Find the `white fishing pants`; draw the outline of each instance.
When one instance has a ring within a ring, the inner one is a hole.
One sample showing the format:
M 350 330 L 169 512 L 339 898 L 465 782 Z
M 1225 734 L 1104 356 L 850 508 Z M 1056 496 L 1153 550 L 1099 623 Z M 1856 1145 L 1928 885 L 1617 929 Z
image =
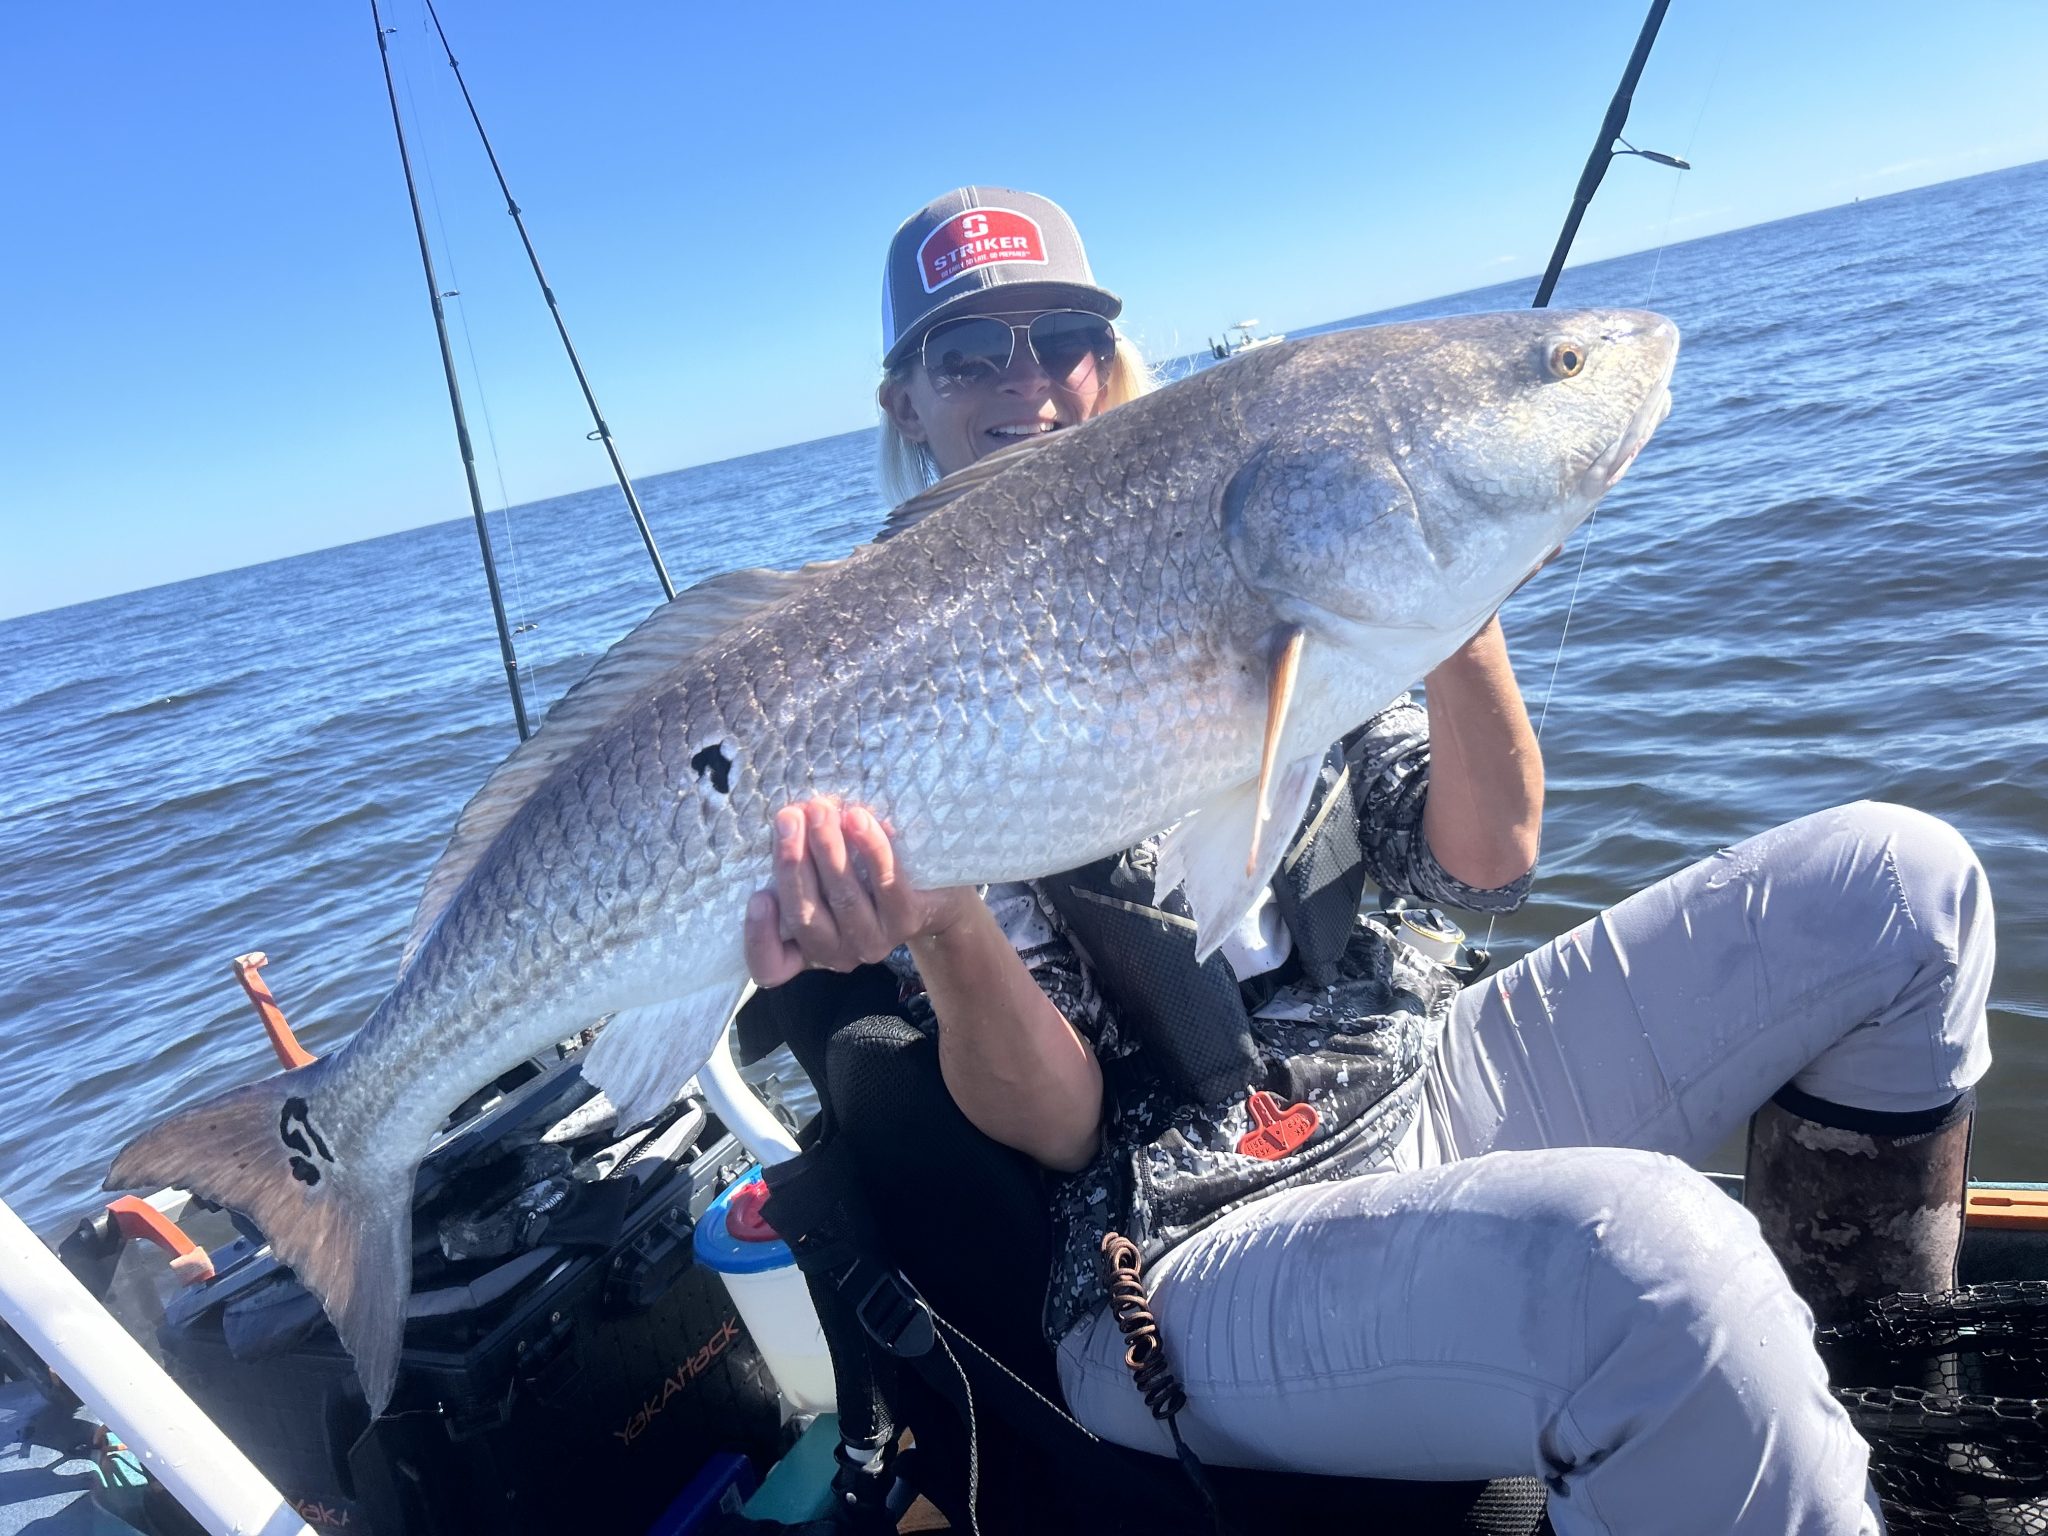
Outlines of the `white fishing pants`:
M 1164 1256 L 1147 1275 L 1170 1361 L 1190 1397 L 1180 1425 L 1195 1452 L 1218 1463 L 1347 1475 L 1440 1479 L 1532 1474 L 1546 1480 L 1558 1536 L 1785 1536 L 1880 1531 L 1862 1442 L 1829 1395 L 1806 1311 L 1744 1211 L 1679 1160 L 1703 1158 L 1783 1084 L 1853 1107 L 1900 1112 L 1946 1104 L 1987 1068 L 1984 1011 L 1993 959 L 1992 910 L 1982 870 L 1964 840 L 1943 822 L 1900 807 L 1863 803 L 1807 817 L 1716 855 L 1632 898 L 1466 992 L 1430 1067 L 1422 1115 L 1391 1170 L 1275 1194 L 1232 1214 Z M 1171 1452 L 1122 1364 L 1122 1338 L 1105 1312 L 1076 1327 L 1060 1346 L 1061 1383 L 1078 1418 L 1124 1445 Z

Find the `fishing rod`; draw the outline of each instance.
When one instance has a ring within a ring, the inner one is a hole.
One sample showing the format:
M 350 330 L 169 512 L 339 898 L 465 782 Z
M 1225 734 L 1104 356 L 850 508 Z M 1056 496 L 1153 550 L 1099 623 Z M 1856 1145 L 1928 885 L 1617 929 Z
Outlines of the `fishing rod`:
M 457 438 L 464 469 L 517 727 L 522 742 L 531 736 L 516 657 L 490 541 L 473 452 L 446 323 L 445 313 L 423 220 L 392 77 L 386 30 L 382 26 L 377 0 L 370 1 L 389 102 L 438 340 Z
M 1613 158 L 1623 155 L 1633 155 L 1683 171 L 1691 168 L 1687 161 L 1677 156 L 1635 148 L 1622 137 L 1634 92 L 1671 0 L 1654 0 L 1584 167 L 1560 235 L 1540 283 L 1531 307 L 1547 307 L 1582 219 Z
M 425 0 L 425 8 L 433 23 L 504 198 L 508 214 L 513 219 L 543 297 L 550 312 L 595 426 L 590 439 L 601 443 L 642 538 L 665 598 L 672 600 L 677 592 L 663 561 L 654 536 L 575 349 L 554 294 L 545 277 L 534 245 L 523 221 L 522 211 L 514 198 L 432 1 Z

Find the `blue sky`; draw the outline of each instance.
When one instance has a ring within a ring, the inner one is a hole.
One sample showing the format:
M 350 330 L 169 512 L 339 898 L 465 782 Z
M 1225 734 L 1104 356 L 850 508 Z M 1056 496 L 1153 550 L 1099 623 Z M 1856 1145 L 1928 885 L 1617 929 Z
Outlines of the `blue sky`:
M 1285 330 L 1539 270 L 1642 14 L 1642 3 L 1097 4 L 1030 33 L 995 6 L 703 7 L 635 0 L 577 6 L 441 0 L 450 33 L 630 468 L 642 476 L 871 423 L 880 255 L 897 221 L 932 194 L 970 180 L 1026 186 L 1062 200 L 1079 220 L 1100 277 L 1127 297 L 1126 325 L 1157 357 L 1182 353 L 1247 314 Z M 201 11 L 102 2 L 12 10 L 0 138 L 11 149 L 0 263 L 8 314 L 0 417 L 0 617 L 467 515 L 366 4 L 276 5 L 223 0 Z M 1633 160 L 1615 166 L 1574 255 L 1599 258 L 2048 156 L 2048 9 L 2031 0 L 1968 0 L 1941 8 L 1896 0 L 1676 0 L 1635 101 L 1631 138 L 1696 162 L 1684 178 Z M 523 502 L 600 483 L 608 474 L 418 0 L 391 0 L 392 41 L 463 363 L 489 505 Z

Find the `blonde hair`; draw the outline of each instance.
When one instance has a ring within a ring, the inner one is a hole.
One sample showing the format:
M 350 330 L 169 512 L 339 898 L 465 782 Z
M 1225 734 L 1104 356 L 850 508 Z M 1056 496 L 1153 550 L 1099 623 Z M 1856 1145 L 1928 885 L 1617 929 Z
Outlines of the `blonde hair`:
M 893 506 L 916 495 L 941 478 L 927 445 L 908 440 L 883 408 L 878 449 L 878 477 L 883 495 Z M 1119 333 L 1114 358 L 1101 397 L 1100 410 L 1108 410 L 1153 391 L 1160 382 L 1134 342 Z M 914 356 L 886 372 L 877 396 L 904 384 L 919 360 Z

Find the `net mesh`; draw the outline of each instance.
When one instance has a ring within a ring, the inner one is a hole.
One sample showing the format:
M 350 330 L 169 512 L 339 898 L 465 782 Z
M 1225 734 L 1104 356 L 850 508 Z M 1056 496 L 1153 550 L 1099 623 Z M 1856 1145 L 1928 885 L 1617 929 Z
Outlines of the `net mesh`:
M 1886 1297 L 1849 1322 L 1821 1331 L 1816 1339 L 1834 1380 L 1836 1396 L 1872 1449 L 1871 1471 L 1893 1536 L 1991 1531 L 2003 1536 L 2048 1536 L 2048 1281 L 1981 1284 L 1943 1293 Z

